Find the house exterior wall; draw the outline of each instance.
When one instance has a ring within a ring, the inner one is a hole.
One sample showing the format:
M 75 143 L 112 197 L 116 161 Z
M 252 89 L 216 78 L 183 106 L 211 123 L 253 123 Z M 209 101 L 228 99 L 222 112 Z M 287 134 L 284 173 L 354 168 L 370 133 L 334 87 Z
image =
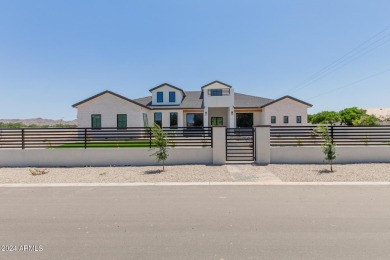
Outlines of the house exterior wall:
M 277 126 L 290 125 L 292 126 L 307 125 L 307 110 L 308 106 L 292 99 L 286 98 L 263 108 L 263 116 L 260 121 L 262 125 L 273 125 Z M 283 123 L 283 117 L 288 115 L 289 119 L 289 123 L 287 124 Z M 276 116 L 276 124 L 271 124 L 271 116 Z M 301 116 L 302 123 L 296 123 L 296 116 Z
M 184 125 L 184 115 L 183 110 L 151 110 L 150 112 L 149 110 L 148 122 L 150 127 L 153 127 L 154 123 L 154 113 L 157 112 L 161 112 L 162 114 L 162 126 L 165 127 L 170 127 L 170 113 L 173 112 L 177 112 L 178 114 L 178 127 L 183 127 Z
M 204 106 L 207 107 L 229 107 L 233 108 L 234 106 L 234 89 L 226 86 L 217 82 L 215 83 L 204 88 L 203 87 Z M 230 89 L 230 95 L 226 96 L 212 96 L 208 94 L 208 90 L 210 90 L 211 89 Z
M 127 114 L 127 127 L 143 127 L 143 113 L 148 113 L 148 109 L 146 109 L 138 105 L 125 100 L 115 96 L 107 93 L 94 99 L 82 104 L 77 107 L 78 111 L 77 110 L 78 127 L 89 128 L 91 127 L 91 114 L 101 114 L 101 127 L 117 127 L 117 114 Z
M 208 111 L 208 125 L 211 126 L 211 117 L 222 117 L 223 119 L 223 126 L 227 126 L 229 125 L 229 121 L 228 110 L 227 108 L 209 108 Z
M 181 102 L 183 98 L 183 94 L 182 92 L 167 85 L 166 85 L 152 91 L 152 104 L 155 105 L 180 105 Z M 176 94 L 176 101 L 174 102 L 169 102 L 169 92 L 175 92 Z M 157 103 L 157 92 L 163 92 L 163 102 L 159 103 Z

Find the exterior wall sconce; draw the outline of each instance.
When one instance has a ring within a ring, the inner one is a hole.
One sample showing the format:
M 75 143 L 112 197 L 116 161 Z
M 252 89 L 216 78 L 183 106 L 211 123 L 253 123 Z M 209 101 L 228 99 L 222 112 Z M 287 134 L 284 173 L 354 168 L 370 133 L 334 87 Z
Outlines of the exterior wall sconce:
M 205 115 L 207 116 L 207 111 L 205 111 Z
M 234 113 L 234 111 L 231 111 L 231 115 L 235 114 Z

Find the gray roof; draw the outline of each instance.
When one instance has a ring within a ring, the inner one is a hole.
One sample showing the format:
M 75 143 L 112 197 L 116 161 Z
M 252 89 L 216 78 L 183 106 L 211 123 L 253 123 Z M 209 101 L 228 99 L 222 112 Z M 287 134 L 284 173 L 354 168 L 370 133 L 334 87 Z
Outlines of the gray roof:
M 152 105 L 152 97 L 150 96 L 137 99 L 134 99 L 134 101 L 150 108 L 161 109 L 199 109 L 203 108 L 203 96 L 202 91 L 185 91 L 186 95 L 180 105 Z M 274 100 L 270 99 L 248 95 L 237 93 L 235 93 L 235 108 L 255 108 L 263 106 L 273 101 Z
M 110 94 L 127 101 L 146 108 L 149 108 L 144 105 L 133 100 L 127 98 L 123 96 L 108 90 L 106 90 L 91 97 L 81 101 L 72 105 L 72 107 L 76 107 L 80 105 L 96 98 L 105 94 Z
M 244 94 L 236 93 L 235 94 L 235 108 L 255 108 L 260 107 L 268 103 L 273 101 L 274 100 L 255 96 L 253 96 Z
M 174 89 L 181 91 L 185 97 L 185 93 L 183 89 L 179 88 L 167 83 L 162 83 L 164 84 L 161 84 L 149 90 L 151 93 L 154 89 L 155 90 L 164 86 L 168 86 Z
M 312 107 L 313 105 L 311 104 L 298 99 L 291 96 L 289 96 L 287 95 L 272 101 L 262 106 L 262 108 L 268 106 L 272 104 L 280 101 L 287 98 L 291 99 L 295 101 L 303 104 L 309 106 L 307 107 Z
M 170 109 L 199 108 L 203 108 L 203 95 L 201 91 L 184 91 L 185 95 L 180 105 L 152 105 L 152 96 L 144 97 L 145 98 L 134 99 L 134 101 L 150 108 L 163 109 Z

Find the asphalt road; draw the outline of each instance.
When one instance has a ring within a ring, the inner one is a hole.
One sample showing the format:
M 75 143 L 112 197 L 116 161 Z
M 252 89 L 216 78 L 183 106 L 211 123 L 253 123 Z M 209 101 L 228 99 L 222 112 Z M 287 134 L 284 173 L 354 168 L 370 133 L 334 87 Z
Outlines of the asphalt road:
M 390 259 L 390 186 L 156 186 L 141 187 L 4 188 L 0 188 L 0 244 L 16 246 L 17 252 L 0 252 L 0 259 Z M 22 253 L 21 249 L 38 251 Z M 31 245 L 28 249 L 22 245 Z

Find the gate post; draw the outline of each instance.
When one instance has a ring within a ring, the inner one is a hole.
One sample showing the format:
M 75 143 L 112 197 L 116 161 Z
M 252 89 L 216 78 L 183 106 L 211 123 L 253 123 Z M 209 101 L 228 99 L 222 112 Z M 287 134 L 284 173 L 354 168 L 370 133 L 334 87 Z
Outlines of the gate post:
M 213 132 L 213 138 L 212 142 L 213 142 L 212 152 L 213 156 L 213 164 L 218 165 L 225 164 L 226 162 L 226 127 L 224 127 L 214 126 L 212 130 Z
M 261 125 L 259 126 L 255 126 L 255 139 L 256 137 L 255 145 L 256 163 L 259 164 L 268 164 L 271 162 L 270 153 L 270 125 Z

